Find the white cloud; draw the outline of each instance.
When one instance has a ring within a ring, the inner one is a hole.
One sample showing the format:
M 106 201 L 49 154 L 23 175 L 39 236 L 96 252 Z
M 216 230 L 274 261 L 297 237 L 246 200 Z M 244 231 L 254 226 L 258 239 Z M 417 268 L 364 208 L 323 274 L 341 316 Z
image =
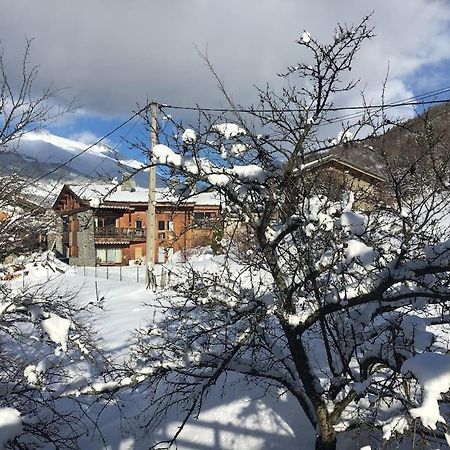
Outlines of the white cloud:
M 348 0 L 325 0 L 318 2 L 299 0 L 230 0 L 226 2 L 215 0 L 177 0 L 163 2 L 144 0 L 108 0 L 107 4 L 100 0 L 59 1 L 45 0 L 35 2 L 16 0 L 3 6 L 0 18 L 0 37 L 11 67 L 23 48 L 25 36 L 35 37 L 31 57 L 41 65 L 41 87 L 51 82 L 58 87 L 71 87 L 62 94 L 67 98 L 76 95 L 78 104 L 87 112 L 105 115 L 126 114 L 150 97 L 164 103 L 214 105 L 220 103 L 215 82 L 197 54 L 193 44 L 202 49 L 208 47 L 208 53 L 218 72 L 238 103 L 245 104 L 255 99 L 252 84 L 264 85 L 265 81 L 276 80 L 275 74 L 302 58 L 294 42 L 306 29 L 321 40 L 332 36 L 332 29 L 337 22 L 356 23 L 373 9 L 376 36 L 362 51 L 352 73 L 362 79 L 367 92 L 374 96 L 378 95 L 389 61 L 392 89 L 399 96 L 410 96 L 405 81 L 419 69 L 450 58 L 449 36 L 450 4 L 444 1 L 428 0 L 391 0 L 387 2 Z M 360 102 L 357 93 L 347 103 Z
M 100 138 L 101 137 L 97 136 L 89 131 L 81 131 L 71 134 L 69 137 L 69 139 L 75 140 L 87 145 L 90 145 L 99 140 Z

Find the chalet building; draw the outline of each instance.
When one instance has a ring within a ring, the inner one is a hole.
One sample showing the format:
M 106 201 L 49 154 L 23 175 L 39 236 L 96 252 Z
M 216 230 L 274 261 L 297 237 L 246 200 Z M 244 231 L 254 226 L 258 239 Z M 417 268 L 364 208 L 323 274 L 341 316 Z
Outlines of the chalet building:
M 357 162 L 350 161 L 346 158 L 337 154 L 326 154 L 319 157 L 316 155 L 308 160 L 303 165 L 304 175 L 302 188 L 307 188 L 314 194 L 321 193 L 333 201 L 339 201 L 342 197 L 342 192 L 353 191 L 356 209 L 370 211 L 381 201 L 389 201 L 389 197 L 385 191 L 386 178 L 374 168 L 375 164 L 371 161 L 367 161 L 364 165 Z M 237 218 L 233 220 L 228 217 L 225 226 L 225 235 L 229 238 L 235 237 L 240 249 L 246 251 L 254 246 L 254 242 L 249 238 L 248 225 Z M 293 214 L 297 206 L 289 203 L 286 207 L 286 212 Z M 290 194 L 295 194 L 295 188 L 291 187 Z
M 328 154 L 328 155 L 313 159 L 304 165 L 304 169 L 311 174 L 314 179 L 322 181 L 326 187 L 324 192 L 329 196 L 333 196 L 333 188 L 336 194 L 339 198 L 343 191 L 352 190 L 355 194 L 355 198 L 359 201 L 360 205 L 367 203 L 370 197 L 378 198 L 379 201 L 382 194 L 386 180 L 382 174 L 373 169 L 351 161 L 344 157 L 336 154 Z
M 67 257 L 70 264 L 87 266 L 102 265 L 127 265 L 131 263 L 139 264 L 145 261 L 146 249 L 148 192 L 144 189 L 133 186 L 127 188 L 121 187 L 111 191 L 112 185 L 97 185 L 89 188 L 81 186 L 64 185 L 52 208 L 58 215 L 58 228 L 53 246 L 63 257 Z M 182 202 L 170 196 L 166 190 L 162 189 L 156 193 L 156 219 L 155 263 L 164 263 L 173 252 L 207 245 L 211 242 L 214 230 L 221 226 L 220 202 L 217 197 L 206 193 L 197 195 Z

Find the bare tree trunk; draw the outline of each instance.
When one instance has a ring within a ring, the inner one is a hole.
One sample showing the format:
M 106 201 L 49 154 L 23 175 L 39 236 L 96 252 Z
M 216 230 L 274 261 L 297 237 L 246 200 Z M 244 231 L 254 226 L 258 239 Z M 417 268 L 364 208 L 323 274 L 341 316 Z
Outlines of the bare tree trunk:
M 315 443 L 315 450 L 336 450 L 336 437 L 334 433 L 330 434 L 328 434 L 324 436 L 318 436 Z
M 336 450 L 336 434 L 331 421 L 327 413 L 321 408 L 317 412 L 319 433 L 317 436 L 315 446 L 315 450 Z

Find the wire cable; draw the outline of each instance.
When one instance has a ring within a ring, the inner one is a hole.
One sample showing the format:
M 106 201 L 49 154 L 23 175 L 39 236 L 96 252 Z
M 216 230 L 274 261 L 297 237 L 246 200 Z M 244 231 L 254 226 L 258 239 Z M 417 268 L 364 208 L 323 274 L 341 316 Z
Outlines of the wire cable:
M 324 108 L 323 110 L 329 112 L 336 111 L 359 111 L 345 116 L 337 117 L 327 121 L 327 125 L 344 120 L 348 120 L 355 119 L 363 115 L 365 111 L 372 109 L 394 108 L 448 103 L 450 99 L 439 99 L 423 101 L 418 101 L 415 99 L 422 99 L 442 94 L 450 91 L 450 86 L 446 86 L 435 90 L 401 100 L 397 102 L 375 105 L 364 105 Z M 96 146 L 140 115 L 150 107 L 151 102 L 147 102 L 143 107 L 114 128 L 81 151 L 62 163 L 58 164 L 55 168 L 33 180 L 34 183 L 38 182 L 65 167 L 77 158 L 91 149 Z M 186 106 L 157 103 L 157 105 L 161 110 L 165 109 L 218 112 L 222 113 L 229 112 L 254 113 L 277 112 L 303 112 L 302 108 L 286 109 L 278 109 L 239 108 L 235 109 L 227 108 L 210 108 L 212 107 L 203 108 L 199 106 Z
M 131 116 L 127 119 L 115 127 L 110 131 L 88 146 L 80 152 L 76 154 L 47 173 L 41 176 L 34 180 L 34 182 L 39 181 L 48 176 L 54 173 L 68 164 L 100 143 L 116 132 L 130 122 L 149 108 L 151 101 L 142 108 L 136 112 Z
M 305 110 L 301 108 L 291 108 L 281 109 L 271 108 L 267 109 L 263 108 L 217 108 L 194 106 L 171 105 L 167 104 L 157 104 L 162 109 L 184 110 L 189 111 L 202 111 L 223 113 L 230 112 L 248 113 L 250 114 L 257 113 L 280 112 L 280 113 L 287 112 L 301 112 Z M 370 109 L 376 109 L 391 108 L 413 106 L 437 104 L 447 103 L 450 102 L 450 98 L 446 99 L 425 101 L 413 101 L 397 103 L 369 105 L 346 106 L 340 107 L 332 107 L 324 108 L 321 110 L 329 112 L 357 110 L 366 111 Z

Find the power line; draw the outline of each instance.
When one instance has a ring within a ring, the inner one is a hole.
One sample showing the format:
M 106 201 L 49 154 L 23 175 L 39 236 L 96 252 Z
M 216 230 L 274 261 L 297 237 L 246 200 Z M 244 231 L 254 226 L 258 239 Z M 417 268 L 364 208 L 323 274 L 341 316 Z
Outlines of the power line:
M 410 97 L 403 99 L 399 100 L 398 102 L 394 102 L 393 105 L 400 103 L 414 100 L 423 99 L 443 94 L 444 93 L 450 92 L 450 86 L 446 86 L 433 91 L 427 92 Z M 356 119 L 363 116 L 365 112 L 359 112 L 343 116 L 340 116 L 327 120 L 327 124 L 331 124 L 343 121 L 344 120 L 349 120 Z M 418 104 L 423 105 L 423 101 Z
M 39 181 L 56 172 L 70 163 L 74 160 L 94 147 L 99 144 L 113 134 L 126 125 L 149 108 L 150 104 L 151 103 L 147 103 L 144 107 L 139 110 L 127 119 L 115 127 L 110 131 L 88 146 L 80 152 L 76 154 L 47 173 L 41 176 L 34 180 L 35 182 Z
M 88 183 L 83 183 L 83 192 L 84 192 L 89 188 L 94 185 L 98 182 L 98 179 L 92 178 L 91 181 L 87 182 Z M 107 153 L 106 155 L 102 157 L 101 161 L 91 170 L 95 172 L 104 164 L 104 162 L 110 157 Z M 135 121 L 134 123 L 128 130 L 122 138 L 123 139 L 127 137 L 136 126 L 138 122 L 139 121 Z M 111 152 L 115 152 L 117 151 L 120 144 L 121 143 L 117 143 L 115 146 L 110 148 Z M 118 158 L 116 161 L 119 168 L 121 162 Z M 60 175 L 60 181 L 63 177 L 63 175 Z M 100 139 L 105 139 L 105 136 Z M 82 153 L 80 153 L 76 155 L 78 156 Z M 124 125 L 126 124 L 122 124 L 122 128 Z M 95 145 L 97 144 L 93 144 L 91 145 Z M 49 175 L 44 175 L 47 176 Z
M 280 113 L 287 112 L 303 112 L 304 108 L 288 108 L 284 109 L 268 108 L 269 109 L 261 108 L 216 108 L 195 106 L 167 105 L 169 104 L 157 104 L 162 109 L 168 109 L 192 111 L 202 111 L 223 113 L 230 112 L 248 113 L 250 114 L 257 113 L 280 112 Z M 341 111 L 348 111 L 353 110 L 366 111 L 370 109 L 377 109 L 390 108 L 425 105 L 446 103 L 450 102 L 450 97 L 449 99 L 422 101 L 412 101 L 371 105 L 346 106 L 344 107 L 334 107 L 322 108 L 322 111 L 332 112 Z
M 409 101 L 415 99 L 426 98 L 448 92 L 450 91 L 450 85 L 442 88 L 415 96 L 404 99 L 398 102 L 388 104 L 374 105 L 364 105 L 341 107 L 335 107 L 323 108 L 323 111 L 366 111 L 370 109 L 397 108 L 398 107 L 415 106 L 448 103 L 450 99 L 423 101 Z M 96 146 L 140 115 L 150 107 L 150 103 L 147 104 L 93 143 L 89 145 L 83 150 L 60 164 L 50 171 L 33 180 L 33 182 L 37 182 L 65 167 L 77 158 L 91 149 Z M 305 109 L 298 108 L 290 109 L 255 109 L 249 108 L 245 109 L 217 108 L 210 108 L 212 107 L 203 108 L 199 106 L 194 107 L 190 106 L 172 105 L 157 103 L 157 106 L 161 109 L 190 110 L 192 111 L 227 112 L 257 113 L 272 112 L 301 112 Z M 356 112 L 346 116 L 336 117 L 327 122 L 331 124 L 338 121 L 354 119 L 361 116 L 364 113 Z
M 135 121 L 134 123 L 121 138 L 122 140 L 126 140 L 130 133 L 134 130 L 138 123 L 138 121 Z M 105 155 L 99 163 L 94 167 L 94 171 L 95 171 L 100 168 L 103 164 L 109 157 L 109 155 Z M 115 146 L 110 148 L 111 152 L 117 152 L 120 144 L 121 144 L 120 140 Z
M 396 105 L 400 103 L 409 102 L 415 100 L 423 99 L 434 96 L 440 95 L 447 92 L 450 92 L 450 86 L 440 88 L 433 91 L 427 92 L 402 99 L 392 103 L 392 105 Z M 345 120 L 360 117 L 365 113 L 352 113 L 347 116 L 343 116 L 332 119 L 329 123 L 333 123 L 336 120 Z M 423 101 L 418 104 L 423 104 Z
M 410 97 L 406 99 L 400 100 L 401 101 L 407 101 L 416 99 L 427 98 L 427 97 L 439 95 L 450 91 L 450 86 L 446 86 L 446 87 L 439 88 L 435 90 L 427 92 Z
M 161 109 L 173 109 L 189 111 L 203 111 L 223 113 L 230 112 L 236 112 L 253 114 L 254 113 L 281 112 L 300 112 L 304 111 L 304 108 L 230 108 L 216 108 L 196 106 L 169 105 L 160 102 L 158 105 Z M 447 99 L 420 101 L 402 101 L 391 103 L 385 103 L 373 105 L 338 106 L 331 106 L 327 108 L 322 108 L 322 111 L 366 111 L 369 109 L 373 109 L 394 108 L 406 106 L 413 106 L 430 105 L 450 102 L 450 98 L 445 98 Z M 424 97 L 424 98 L 441 93 L 448 92 L 450 91 L 450 87 L 440 91 L 427 93 L 420 96 L 410 97 L 412 99 Z

